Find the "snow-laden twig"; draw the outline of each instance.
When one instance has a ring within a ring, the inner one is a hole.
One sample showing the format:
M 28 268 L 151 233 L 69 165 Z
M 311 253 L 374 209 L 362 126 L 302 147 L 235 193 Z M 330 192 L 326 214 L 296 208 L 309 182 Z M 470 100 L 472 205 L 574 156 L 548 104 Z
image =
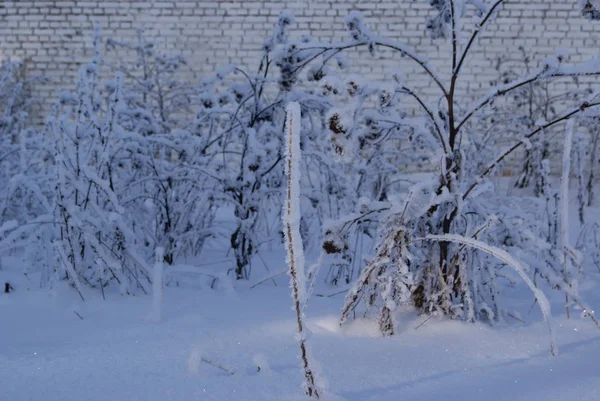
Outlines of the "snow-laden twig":
M 216 368 L 224 372 L 229 375 L 234 375 L 235 371 L 220 364 L 211 360 L 201 357 L 200 361 Z
M 83 296 L 83 288 L 79 279 L 71 262 L 64 252 L 58 241 L 54 241 L 53 245 L 58 257 L 62 263 L 65 267 L 78 293 L 82 300 L 85 300 Z
M 288 270 L 284 270 L 269 274 L 265 277 L 260 279 L 248 288 L 253 289 L 266 282 L 272 280 L 274 281 L 274 278 L 286 273 L 287 271 Z
M 307 344 L 307 329 L 304 322 L 302 305 L 306 302 L 305 298 L 306 294 L 304 264 L 304 253 L 300 231 L 300 145 L 301 115 L 299 103 L 293 102 L 286 107 L 286 114 L 285 141 L 286 145 L 285 166 L 285 174 L 287 182 L 286 197 L 282 217 L 287 255 L 286 260 L 288 265 L 292 290 L 292 296 L 296 313 L 298 334 L 300 345 L 305 392 L 311 399 L 319 399 L 321 395 L 321 390 L 315 382 L 315 376 L 311 367 L 309 351 Z

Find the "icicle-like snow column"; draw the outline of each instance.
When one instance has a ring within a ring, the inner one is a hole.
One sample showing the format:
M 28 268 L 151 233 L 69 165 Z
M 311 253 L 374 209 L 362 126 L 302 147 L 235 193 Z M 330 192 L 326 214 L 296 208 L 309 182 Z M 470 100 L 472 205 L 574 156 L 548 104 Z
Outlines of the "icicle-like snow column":
M 320 399 L 321 389 L 315 384 L 315 376 L 309 362 L 310 357 L 307 345 L 307 330 L 304 324 L 302 306 L 306 301 L 306 294 L 304 264 L 304 252 L 300 235 L 300 172 L 299 168 L 300 150 L 301 111 L 298 103 L 292 102 L 287 105 L 286 110 L 285 141 L 286 145 L 285 154 L 285 174 L 287 182 L 286 195 L 282 216 L 284 231 L 286 251 L 286 260 L 289 270 L 293 302 L 297 317 L 298 332 L 301 354 L 304 382 L 303 386 L 306 393 L 311 399 Z
M 563 274 L 566 286 L 571 287 L 570 277 L 571 263 L 569 255 L 570 251 L 569 242 L 569 207 L 568 205 L 570 168 L 571 162 L 571 154 L 574 125 L 573 118 L 567 122 L 564 146 L 562 172 L 561 178 L 560 193 L 560 245 L 563 258 L 562 262 Z M 565 293 L 565 306 L 567 318 L 570 318 L 569 300 L 569 296 Z

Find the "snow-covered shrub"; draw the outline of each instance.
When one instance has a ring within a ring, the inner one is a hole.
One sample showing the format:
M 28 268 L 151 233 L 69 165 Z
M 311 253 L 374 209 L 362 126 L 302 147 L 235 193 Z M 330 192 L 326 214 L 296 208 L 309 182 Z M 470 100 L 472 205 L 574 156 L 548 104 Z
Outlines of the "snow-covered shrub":
M 143 98 L 150 92 L 140 92 L 125 71 L 118 71 L 111 80 L 103 80 L 102 66 L 101 38 L 98 29 L 94 37 L 95 54 L 91 62 L 81 68 L 75 93 L 62 92 L 59 101 L 46 120 L 45 132 L 25 138 L 19 146 L 27 145 L 27 172 L 11 178 L 10 192 L 29 190 L 27 201 L 36 202 L 39 212 L 31 216 L 19 211 L 19 216 L 25 223 L 20 227 L 10 224 L 0 237 L 2 249 L 22 249 L 35 267 L 42 270 L 44 281 L 68 277 L 81 293 L 84 284 L 104 290 L 109 284 L 117 284 L 122 292 L 131 292 L 138 288 L 145 291 L 150 281 L 149 261 L 155 249 L 165 248 L 164 260 L 171 264 L 177 252 L 198 254 L 203 240 L 207 235 L 203 219 L 211 208 L 203 203 L 204 189 L 195 178 L 195 172 L 183 167 L 179 155 L 187 149 L 186 138 L 191 135 L 185 130 L 172 128 L 153 112 L 153 102 L 144 103 Z M 191 125 L 184 120 L 181 125 Z
M 325 227 L 325 251 L 329 253 L 339 253 L 341 256 L 328 277 L 333 284 L 343 281 L 347 284 L 353 279 L 357 264 L 361 262 L 362 243 L 376 237 L 379 212 L 387 209 L 390 196 L 398 193 L 407 188 L 407 175 L 427 169 L 435 140 L 430 133 L 422 128 L 424 122 L 421 117 L 411 117 L 405 110 L 398 111 L 399 102 L 406 100 L 402 96 L 423 102 L 416 93 L 406 86 L 400 73 L 393 75 L 393 82 L 370 82 L 355 76 L 344 77 L 326 76 L 320 82 L 323 92 L 340 105 L 328 110 L 326 127 L 334 150 L 345 163 L 345 168 L 342 173 L 345 177 L 345 198 L 353 204 L 349 211 L 354 212 L 355 220 L 339 219 L 329 220 Z
M 131 292 L 138 288 L 144 291 L 150 280 L 150 271 L 143 252 L 144 244 L 133 226 L 135 215 L 126 209 L 123 202 L 124 186 L 128 184 L 124 179 L 131 170 L 131 151 L 137 144 L 134 138 L 130 138 L 122 123 L 124 116 L 129 112 L 123 91 L 123 74 L 117 74 L 105 105 L 100 93 L 101 83 L 100 79 L 101 57 L 98 34 L 95 38 L 95 55 L 91 62 L 81 68 L 75 93 L 62 93 L 60 104 L 47 119 L 47 134 L 53 138 L 56 176 L 55 180 L 56 190 L 53 216 L 57 232 L 52 246 L 55 252 L 57 276 L 69 278 L 83 297 L 82 284 L 102 289 L 111 283 L 117 283 L 122 293 Z
M 445 80 L 425 58 L 409 47 L 374 34 L 368 29 L 359 13 L 351 13 L 345 20 L 351 40 L 337 44 L 309 43 L 296 51 L 319 51 L 324 59 L 350 48 L 366 47 L 373 53 L 380 47 L 392 50 L 414 62 L 439 92 L 439 103 L 430 104 L 401 79 L 395 79 L 373 93 L 381 110 L 354 120 L 355 112 L 353 105 L 340 105 L 340 112 L 330 111 L 328 124 L 332 135 L 342 139 L 340 148 L 353 152 L 360 147 L 366 127 L 373 126 L 376 133 L 406 129 L 414 130 L 408 139 L 414 152 L 423 149 L 435 171 L 430 178 L 412 187 L 407 194 L 398 194 L 382 204 L 379 198 L 337 225 L 338 230 L 329 230 L 333 240 L 324 242 L 329 251 L 342 251 L 348 229 L 366 219 L 379 221 L 379 234 L 376 252 L 347 296 L 342 315 L 342 322 L 359 312 L 378 315 L 382 334 L 394 334 L 394 310 L 399 305 L 413 305 L 422 313 L 440 312 L 450 317 L 470 321 L 482 320 L 491 322 L 502 319 L 503 313 L 500 282 L 514 279 L 504 274 L 505 260 L 496 252 L 479 252 L 472 242 L 505 251 L 522 260 L 519 265 L 530 283 L 535 275 L 542 277 L 551 287 L 561 290 L 578 306 L 584 305 L 564 276 L 562 266 L 556 264 L 557 250 L 547 240 L 544 208 L 538 199 L 510 197 L 497 192 L 488 178 L 516 150 L 535 145 L 531 142 L 542 132 L 575 116 L 586 114 L 600 104 L 598 96 L 592 95 L 545 122 L 520 132 L 515 143 L 491 159 L 487 152 L 477 151 L 473 144 L 480 141 L 481 129 L 480 115 L 495 101 L 530 83 L 561 77 L 600 74 L 600 66 L 594 63 L 566 67 L 559 56 L 545 62 L 538 68 L 492 88 L 476 102 L 468 105 L 468 98 L 460 96 L 461 72 L 483 29 L 490 24 L 505 1 L 497 0 L 492 2 L 446 0 L 433 2 L 435 17 L 427 24 L 433 38 L 446 39 L 450 50 L 448 62 L 450 76 Z M 417 118 L 411 117 L 405 106 L 411 98 L 420 112 Z M 475 12 L 475 21 L 470 28 L 462 28 L 465 16 Z M 536 298 L 543 303 L 535 290 Z
M 591 94 L 591 89 L 582 87 L 576 77 L 572 77 L 571 88 L 566 91 L 557 91 L 553 86 L 553 80 L 537 80 L 529 82 L 514 90 L 508 95 L 494 101 L 490 106 L 478 119 L 481 131 L 485 133 L 474 145 L 481 151 L 495 149 L 499 146 L 504 146 L 517 140 L 522 133 L 530 131 L 557 117 L 559 112 L 569 105 L 582 101 Z M 519 188 L 532 187 L 535 195 L 543 197 L 542 161 L 550 158 L 552 154 L 558 153 L 560 147 L 549 145 L 554 142 L 563 143 L 554 139 L 561 136 L 560 127 L 549 127 L 531 139 L 532 146 L 528 146 L 523 150 L 524 154 L 521 168 L 514 185 Z M 498 76 L 490 85 L 507 84 L 523 75 L 531 74 L 536 68 L 534 57 L 522 44 L 516 54 L 508 54 L 498 58 L 496 65 Z M 546 61 L 558 65 L 568 62 L 568 55 L 563 51 L 558 51 L 554 60 Z
M 133 218 L 134 229 L 143 238 L 146 245 L 152 249 L 159 247 L 164 249 L 165 262 L 172 265 L 177 259 L 198 255 L 202 250 L 204 242 L 210 235 L 210 230 L 214 217 L 215 207 L 212 201 L 212 183 L 207 180 L 206 167 L 207 158 L 198 151 L 197 139 L 193 135 L 193 122 L 185 122 L 191 129 L 174 129 L 165 131 L 151 113 L 145 109 L 125 101 L 130 106 L 121 113 L 121 126 L 127 134 L 127 152 L 115 161 L 123 170 L 119 180 L 122 191 L 123 203 Z
M 230 245 L 236 261 L 235 274 L 238 279 L 249 278 L 252 258 L 260 252 L 261 247 L 270 242 L 281 243 L 281 236 L 279 226 L 283 190 L 285 183 L 283 168 L 283 130 L 285 119 L 285 104 L 289 101 L 297 101 L 303 110 L 305 123 L 301 133 L 306 159 L 303 169 L 305 178 L 302 184 L 304 205 L 309 212 L 301 224 L 305 243 L 309 240 L 308 227 L 331 211 L 339 209 L 337 205 L 327 204 L 327 194 L 321 194 L 324 189 L 330 188 L 329 193 L 333 192 L 339 177 L 331 172 L 333 164 L 326 155 L 322 143 L 324 110 L 328 104 L 322 97 L 296 87 L 306 55 L 295 51 L 301 41 L 290 40 L 287 36 L 287 29 L 294 19 L 290 15 L 282 14 L 271 36 L 264 44 L 262 58 L 256 73 L 250 73 L 233 66 L 218 72 L 213 79 L 206 79 L 200 89 L 201 105 L 197 113 L 196 128 L 192 132 L 199 145 L 198 151 L 209 159 L 210 170 L 206 172 L 216 184 L 215 199 L 219 204 L 224 203 L 233 208 L 234 227 L 230 235 Z
M 216 209 L 214 187 L 216 181 L 207 164 L 212 160 L 200 150 L 202 140 L 196 136 L 197 122 L 177 107 L 181 93 L 190 94 L 196 89 L 192 85 L 177 80 L 176 65 L 184 60 L 153 54 L 151 46 L 135 47 L 138 51 L 137 68 L 144 71 L 143 80 L 136 76 L 136 69 L 120 63 L 113 79 L 103 81 L 101 70 L 113 65 L 102 61 L 99 37 L 97 33 L 95 58 L 81 70 L 76 93 L 62 95 L 61 104 L 48 120 L 47 128 L 55 143 L 56 172 L 56 205 L 55 220 L 59 222 L 60 234 L 55 244 L 59 265 L 67 268 L 63 271 L 78 287 L 85 283 L 102 289 L 110 283 L 118 283 L 122 292 L 130 292 L 137 288 L 146 291 L 151 280 L 150 260 L 156 259 L 155 250 L 162 250 L 162 259 L 169 265 L 190 256 L 198 256 L 202 250 L 205 239 L 212 235 L 210 230 Z
M 45 132 L 30 140 L 40 148 L 36 154 L 27 149 L 27 177 L 22 179 L 11 172 L 13 182 L 26 183 L 32 195 L 26 198 L 40 210 L 29 214 L 4 207 L 5 215 L 17 215 L 26 223 L 20 226 L 12 223 L 2 226 L 0 245 L 1 250 L 28 248 L 33 267 L 44 270 L 45 282 L 67 277 L 81 293 L 86 285 L 102 289 L 117 283 L 123 292 L 146 291 L 151 280 L 150 266 L 156 249 L 164 249 L 164 262 L 171 265 L 201 254 L 206 239 L 226 231 L 212 226 L 218 208 L 232 208 L 234 226 L 228 234 L 236 261 L 236 277 L 248 278 L 252 259 L 267 242 L 281 243 L 280 217 L 284 184 L 283 147 L 284 105 L 290 100 L 298 100 L 303 110 L 302 146 L 306 156 L 303 164 L 302 205 L 306 212 L 300 226 L 304 243 L 320 243 L 311 233 L 328 217 L 339 216 L 345 196 L 342 174 L 328 155 L 329 143 L 323 128 L 326 108 L 331 106 L 323 95 L 295 88 L 304 66 L 295 67 L 313 54 L 293 55 L 294 49 L 307 40 L 288 41 L 286 30 L 293 18 L 282 14 L 270 38 L 265 42 L 263 58 L 255 75 L 230 66 L 196 86 L 180 80 L 178 72 L 186 64 L 183 58 L 160 55 L 139 33 L 138 43 L 132 44 L 109 40 L 106 45 L 117 54 L 123 50 L 136 57 L 134 61 L 124 57 L 117 63 L 105 61 L 99 29 L 94 36 L 94 59 L 82 68 L 74 92 L 63 91 L 58 102 L 46 120 Z M 34 162 L 44 167 L 29 168 Z
M 41 132 L 34 124 L 35 100 L 31 95 L 31 85 L 37 81 L 43 81 L 44 77 L 24 77 L 22 71 L 22 64 L 18 62 L 4 61 L 0 66 L 0 252 L 5 252 L 16 248 L 21 250 L 23 264 L 29 272 L 41 269 L 47 272 L 51 257 L 48 245 L 52 240 L 51 214 L 54 189 L 52 177 L 53 162 L 50 139 Z M 49 281 L 49 276 L 44 275 L 41 282 Z
M 45 171 L 44 157 L 39 154 L 44 147 L 45 138 L 36 130 L 31 122 L 31 114 L 35 102 L 31 96 L 31 84 L 35 81 L 43 78 L 24 78 L 22 72 L 22 63 L 7 61 L 0 63 L 0 223 L 15 219 L 22 222 L 41 213 L 38 195 L 34 193 L 39 190 L 38 184 L 34 183 L 40 172 Z
M 150 112 L 159 125 L 162 131 L 168 131 L 174 128 L 182 128 L 182 124 L 192 115 L 196 88 L 191 83 L 181 79 L 182 70 L 187 67 L 187 60 L 181 55 L 164 54 L 156 49 L 155 43 L 147 38 L 142 29 L 137 29 L 137 41 L 132 43 L 109 38 L 106 42 L 106 55 L 104 63 L 110 66 L 112 70 L 121 71 L 127 78 L 127 93 L 131 95 L 130 101 L 135 106 Z M 136 59 L 130 58 L 133 53 Z M 109 61 L 114 58 L 120 61 Z
M 188 64 L 183 57 L 163 54 L 156 50 L 154 44 L 145 37 L 142 30 L 138 30 L 136 44 L 110 39 L 106 41 L 108 57 L 135 54 L 135 61 L 124 57 L 118 62 L 103 61 L 114 70 L 122 72 L 126 78 L 124 85 L 125 101 L 130 107 L 124 119 L 125 128 L 143 141 L 132 155 L 135 162 L 127 191 L 129 195 L 125 204 L 136 216 L 135 220 L 145 222 L 136 228 L 144 233 L 144 237 L 152 249 L 163 247 L 165 260 L 169 264 L 173 264 L 178 257 L 197 256 L 202 250 L 205 241 L 209 236 L 216 208 L 212 191 L 214 184 L 204 172 L 210 159 L 203 153 L 196 134 L 197 127 L 192 110 L 199 102 L 198 87 L 180 78 L 181 71 Z
M 1 112 L 0 119 L 0 139 L 2 139 L 3 149 L 6 149 L 6 145 L 18 142 L 18 133 L 24 126 L 28 111 L 30 101 L 28 92 L 27 83 L 22 76 L 22 63 L 7 61 L 3 61 L 0 65 L 0 108 Z

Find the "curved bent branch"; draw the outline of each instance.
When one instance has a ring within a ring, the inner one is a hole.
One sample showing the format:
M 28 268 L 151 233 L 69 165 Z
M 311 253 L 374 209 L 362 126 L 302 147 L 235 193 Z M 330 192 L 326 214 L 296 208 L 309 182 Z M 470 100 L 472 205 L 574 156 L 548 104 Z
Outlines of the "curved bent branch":
M 440 242 L 450 242 L 465 245 L 485 252 L 497 258 L 513 268 L 531 290 L 536 299 L 548 328 L 550 339 L 550 351 L 553 356 L 557 356 L 557 349 L 555 344 L 551 322 L 551 310 L 549 301 L 540 289 L 536 287 L 525 271 L 526 269 L 525 265 L 513 257 L 503 249 L 492 246 L 475 239 L 452 234 L 444 235 L 429 235 L 418 240 L 430 240 Z
M 444 151 L 447 155 L 448 151 L 447 146 L 441 129 L 435 117 L 434 113 L 423 101 L 418 95 L 407 87 L 403 86 L 402 89 L 407 94 L 415 99 L 420 105 L 424 110 L 434 125 L 436 131 Z
M 303 63 L 302 68 L 306 64 L 312 61 L 317 57 L 329 51 L 335 51 L 335 54 L 348 49 L 371 45 L 379 46 L 391 49 L 396 51 L 407 57 L 418 64 L 425 73 L 430 76 L 433 81 L 440 89 L 445 97 L 449 94 L 440 79 L 429 64 L 427 60 L 419 57 L 413 49 L 400 43 L 395 43 L 381 37 L 373 37 L 371 41 L 362 41 L 350 43 L 344 43 L 329 45 L 300 47 L 295 53 L 307 50 L 322 50 L 319 53 L 309 58 L 307 62 Z

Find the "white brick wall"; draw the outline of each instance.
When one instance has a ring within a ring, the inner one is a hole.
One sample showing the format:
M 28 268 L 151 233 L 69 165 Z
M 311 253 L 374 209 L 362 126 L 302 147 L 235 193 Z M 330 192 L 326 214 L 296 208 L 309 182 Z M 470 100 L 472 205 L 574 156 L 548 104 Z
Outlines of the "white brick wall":
M 437 69 L 447 75 L 448 46 L 431 41 L 424 29 L 425 19 L 431 10 L 424 0 L 372 0 L 368 1 L 346 0 L 271 0 L 227 1 L 191 0 L 155 1 L 126 0 L 114 1 L 0 1 L 0 58 L 24 59 L 28 74 L 41 73 L 50 78 L 51 82 L 35 87 L 36 93 L 49 104 L 61 89 L 73 87 L 79 64 L 88 60 L 91 54 L 91 35 L 93 24 L 101 24 L 105 36 L 134 41 L 137 26 L 145 28 L 148 34 L 155 37 L 159 46 L 171 53 L 180 53 L 187 57 L 195 73 L 189 72 L 191 78 L 210 74 L 217 68 L 232 62 L 251 69 L 256 68 L 261 44 L 282 11 L 289 11 L 297 17 L 293 35 L 308 34 L 325 41 L 344 39 L 343 18 L 350 10 L 359 10 L 364 13 L 372 30 L 409 44 L 426 54 Z M 542 60 L 553 53 L 557 47 L 571 51 L 573 61 L 589 59 L 599 53 L 600 22 L 591 22 L 581 17 L 576 0 L 509 0 L 482 37 L 477 51 L 469 61 L 462 87 L 466 96 L 476 97 L 496 75 L 493 65 L 498 56 L 515 50 L 520 43 L 526 46 L 535 60 Z M 429 95 L 438 94 L 409 61 L 387 51 L 378 52 L 374 59 L 364 53 L 350 52 L 353 72 L 370 75 L 374 78 L 389 77 L 394 70 L 403 69 L 408 80 Z

